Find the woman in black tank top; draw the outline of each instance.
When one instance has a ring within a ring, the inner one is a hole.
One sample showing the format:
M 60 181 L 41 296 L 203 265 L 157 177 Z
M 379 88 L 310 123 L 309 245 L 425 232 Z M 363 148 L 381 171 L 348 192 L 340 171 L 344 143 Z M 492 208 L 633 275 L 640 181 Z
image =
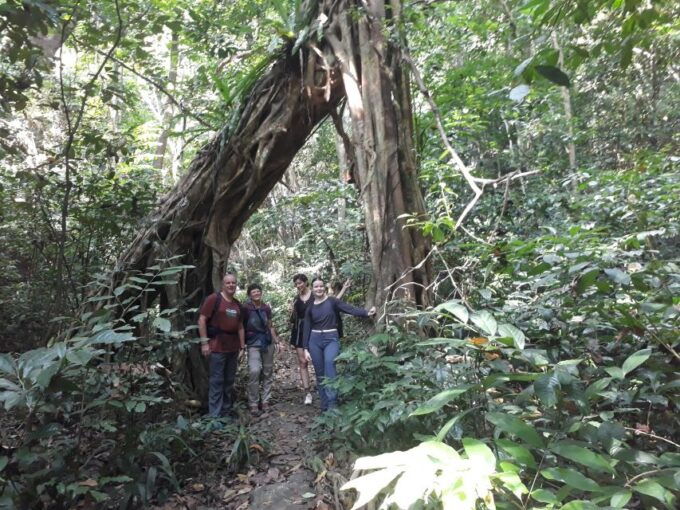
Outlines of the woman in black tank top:
M 308 363 L 303 346 L 303 322 L 307 307 L 313 300 L 311 291 L 308 286 L 308 277 L 300 272 L 293 277 L 293 281 L 298 293 L 292 304 L 291 322 L 291 344 L 295 347 L 298 360 L 298 370 L 305 395 L 304 400 L 304 404 L 311 405 L 312 401 L 312 395 L 310 391 L 310 383 L 308 367 Z

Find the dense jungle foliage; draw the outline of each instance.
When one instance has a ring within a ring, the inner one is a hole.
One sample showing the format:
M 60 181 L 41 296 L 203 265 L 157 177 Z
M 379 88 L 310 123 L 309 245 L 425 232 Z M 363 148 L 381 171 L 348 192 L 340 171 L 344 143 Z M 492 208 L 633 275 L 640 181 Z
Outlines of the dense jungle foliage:
M 680 199 L 680 42 L 678 2 L 646 0 L 478 0 L 471 2 L 403 1 L 402 27 L 409 44 L 418 169 L 429 217 L 409 217 L 409 226 L 431 237 L 434 307 L 421 310 L 397 301 L 382 308 L 379 332 L 351 319 L 339 360 L 341 407 L 318 418 L 314 430 L 316 441 L 356 471 L 343 489 L 357 489 L 354 509 L 373 501 L 378 508 L 676 509 L 680 490 Z M 211 134 L 228 124 L 250 86 L 306 29 L 296 0 L 4 0 L 0 5 L 0 248 L 4 270 L 0 282 L 0 508 L 134 508 L 164 501 L 191 475 L 208 472 L 216 463 L 235 472 L 258 459 L 248 427 L 232 424 L 219 433 L 234 445 L 227 459 L 210 452 L 211 424 L 200 417 L 198 397 L 178 377 L 185 354 L 196 347 L 195 308 L 138 308 L 131 296 L 157 286 L 176 286 L 186 268 L 170 256 L 145 272 L 129 272 L 121 285 L 108 288 L 117 258 Z M 322 274 L 331 282 L 354 281 L 346 300 L 361 306 L 371 273 L 360 191 L 346 179 L 348 161 L 330 118 L 312 135 L 278 185 L 247 223 L 229 260 L 242 284 L 262 282 L 279 331 L 287 332 L 293 273 Z M 479 180 L 483 192 L 477 198 L 450 160 L 449 143 Z

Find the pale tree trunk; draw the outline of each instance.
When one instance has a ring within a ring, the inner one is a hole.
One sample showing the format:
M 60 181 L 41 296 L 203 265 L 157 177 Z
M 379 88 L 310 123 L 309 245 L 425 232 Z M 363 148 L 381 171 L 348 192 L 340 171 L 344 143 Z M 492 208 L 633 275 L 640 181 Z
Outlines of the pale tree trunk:
M 574 140 L 574 136 L 573 117 L 571 95 L 569 88 L 565 87 L 560 87 L 563 103 L 564 113 L 567 126 L 567 134 L 569 140 L 565 148 L 568 155 L 570 174 L 572 181 L 572 186 L 575 190 L 576 184 L 576 169 L 577 165 L 576 154 L 576 148 Z M 553 30 L 551 35 L 553 48 L 558 52 L 558 66 L 563 69 L 564 61 L 563 52 L 558 40 L 557 35 Z
M 175 182 L 176 176 L 174 175 L 172 161 L 167 172 L 165 169 L 165 157 L 168 147 L 168 142 L 172 126 L 174 111 L 172 100 L 167 99 L 162 107 L 161 132 L 158 139 L 153 164 L 153 168 L 160 171 L 162 173 L 164 181 Z M 179 61 L 178 33 L 173 30 L 169 47 L 168 89 L 172 91 L 176 85 Z

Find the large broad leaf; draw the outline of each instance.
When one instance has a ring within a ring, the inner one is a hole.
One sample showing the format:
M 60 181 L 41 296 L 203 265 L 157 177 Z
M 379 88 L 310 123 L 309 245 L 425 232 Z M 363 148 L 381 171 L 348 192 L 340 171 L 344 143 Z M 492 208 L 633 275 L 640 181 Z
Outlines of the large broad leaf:
M 450 402 L 469 390 L 471 386 L 467 385 L 462 387 L 445 390 L 441 392 L 413 411 L 409 416 L 414 416 L 428 414 L 437 411 Z
M 481 310 L 483 311 L 473 313 L 471 317 L 472 322 L 482 331 L 489 336 L 495 336 L 497 329 L 497 322 L 491 313 L 485 310 Z
M 469 317 L 469 313 L 467 309 L 464 305 L 457 301 L 448 301 L 450 302 L 443 303 L 437 306 L 435 309 L 436 312 L 446 311 L 454 316 L 461 322 L 466 325 Z
M 549 480 L 559 481 L 566 484 L 570 487 L 585 491 L 594 492 L 600 491 L 601 487 L 596 482 L 573 469 L 569 468 L 549 468 L 541 470 L 541 475 L 545 478 Z
M 495 444 L 512 458 L 514 462 L 520 465 L 536 468 L 536 462 L 531 452 L 526 448 L 515 443 L 515 442 L 505 439 L 497 439 Z
M 644 363 L 651 355 L 651 348 L 640 350 L 634 353 L 625 360 L 622 366 L 622 369 L 625 374 L 627 374 L 632 371 L 636 368 Z
M 468 438 L 463 438 L 462 443 L 468 458 L 471 462 L 475 470 L 486 475 L 489 475 L 495 472 L 496 459 L 493 453 L 486 444 L 476 439 Z
M 646 480 L 637 484 L 633 487 L 634 491 L 654 498 L 668 505 L 670 505 L 674 499 L 673 494 L 656 481 L 649 479 L 651 480 Z
M 554 66 L 544 65 L 537 65 L 533 67 L 538 73 L 552 82 L 558 85 L 566 87 L 570 87 L 570 80 L 568 76 L 562 71 L 558 68 Z
M 463 418 L 468 414 L 477 409 L 473 407 L 466 410 L 458 414 L 452 418 L 441 428 L 436 437 L 436 441 L 443 441 L 450 430 L 453 427 Z
M 514 346 L 519 349 L 524 349 L 526 338 L 523 332 L 514 326 L 510 324 L 503 323 L 498 326 L 498 334 L 504 337 L 508 337 L 513 339 Z
M 112 344 L 116 344 L 131 341 L 137 339 L 132 333 L 126 332 L 121 333 L 111 330 L 107 330 L 101 331 L 95 335 L 90 339 L 90 343 Z
M 513 434 L 532 446 L 539 448 L 543 447 L 544 443 L 542 438 L 534 428 L 515 416 L 498 412 L 486 413 L 486 419 L 503 431 L 507 433 Z
M 153 326 L 158 329 L 166 333 L 171 331 L 172 327 L 170 320 L 160 317 L 156 317 L 153 321 Z
M 528 95 L 531 89 L 529 85 L 524 84 L 520 84 L 512 89 L 509 94 L 509 98 L 513 101 L 518 102 L 522 102 L 524 98 Z
M 534 382 L 534 390 L 536 394 L 546 407 L 552 407 L 556 405 L 558 401 L 558 391 L 560 387 L 559 379 L 555 373 L 551 372 L 543 375 Z
M 386 487 L 398 476 L 403 472 L 403 468 L 386 468 L 351 480 L 342 486 L 341 490 L 355 489 L 360 494 L 351 510 L 355 510 L 365 505 L 375 498 L 376 495 Z
M 586 448 L 563 441 L 553 444 L 551 450 L 555 453 L 574 462 L 584 465 L 594 471 L 602 473 L 615 473 L 609 462 L 602 456 L 591 451 Z
M 632 496 L 632 492 L 626 489 L 622 489 L 613 494 L 610 499 L 610 506 L 617 508 L 623 508 L 628 503 Z
M 630 285 L 631 281 L 631 277 L 628 274 L 621 270 L 616 268 L 606 269 L 604 271 L 607 276 L 613 281 L 622 285 Z
M 0 372 L 9 375 L 16 375 L 16 369 L 14 361 L 12 357 L 8 354 L 0 354 Z

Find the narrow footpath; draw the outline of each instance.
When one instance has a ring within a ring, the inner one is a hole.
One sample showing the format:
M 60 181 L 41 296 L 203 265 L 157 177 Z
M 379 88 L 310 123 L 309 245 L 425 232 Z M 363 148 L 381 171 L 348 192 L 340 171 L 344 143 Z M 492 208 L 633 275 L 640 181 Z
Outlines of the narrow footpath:
M 212 510 L 216 509 L 239 510 L 251 509 L 256 510 L 342 510 L 343 505 L 339 499 L 337 488 L 343 480 L 340 474 L 335 471 L 333 456 L 315 452 L 309 436 L 311 426 L 318 413 L 318 394 L 314 393 L 314 402 L 311 406 L 302 404 L 304 395 L 300 388 L 295 354 L 289 346 L 286 350 L 277 354 L 275 359 L 273 393 L 270 410 L 252 418 L 242 410 L 242 422 L 247 423 L 248 437 L 253 439 L 249 447 L 253 456 L 259 456 L 259 461 L 235 473 L 219 468 L 209 477 L 191 480 L 165 504 L 157 506 L 157 510 Z M 245 410 L 244 396 L 246 372 L 246 365 L 243 361 L 239 368 L 237 386 L 239 391 L 240 407 Z M 230 452 L 233 441 L 222 439 L 225 456 Z M 311 370 L 312 386 L 314 383 L 313 370 Z M 216 439 L 221 435 L 215 434 Z

